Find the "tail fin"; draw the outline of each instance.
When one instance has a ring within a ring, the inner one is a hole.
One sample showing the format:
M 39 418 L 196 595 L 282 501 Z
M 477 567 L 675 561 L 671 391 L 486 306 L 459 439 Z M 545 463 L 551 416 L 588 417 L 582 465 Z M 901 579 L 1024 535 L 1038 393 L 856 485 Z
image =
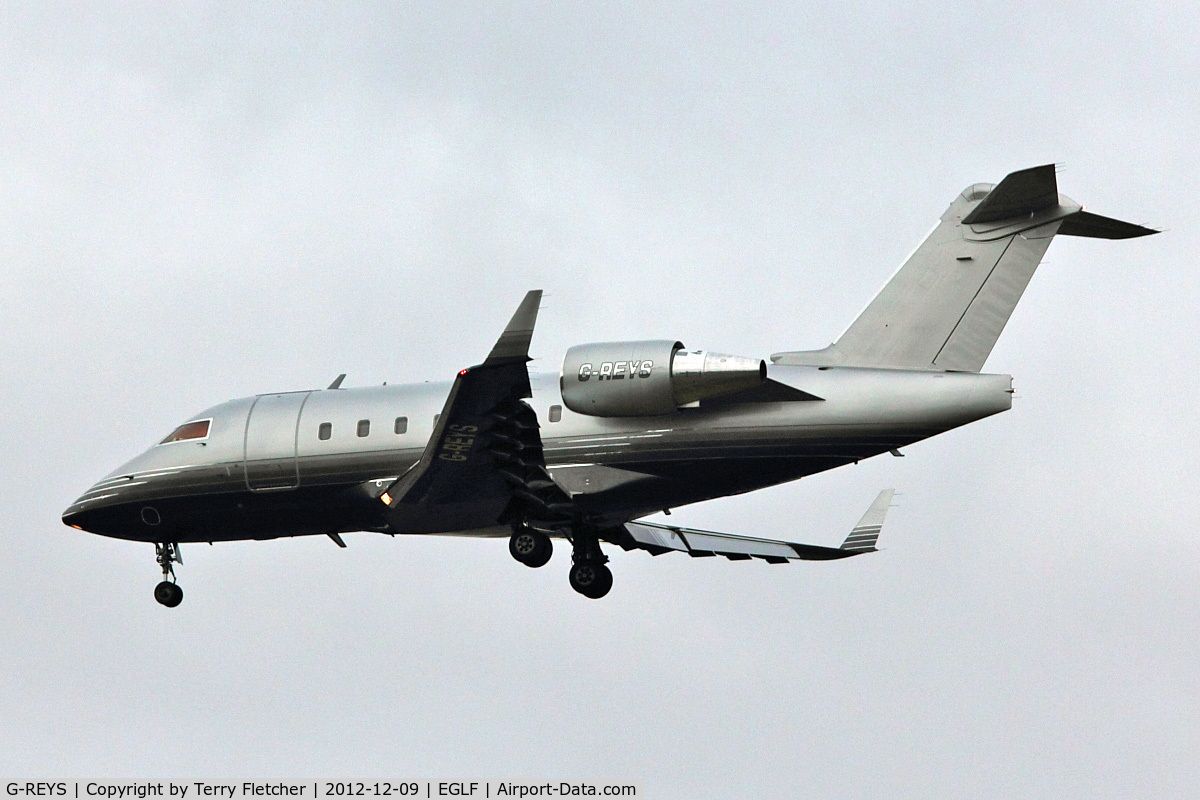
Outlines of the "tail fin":
M 1012 173 L 996 185 L 974 184 L 953 201 L 937 226 L 840 338 L 824 350 L 778 353 L 770 357 L 776 363 L 980 371 L 1055 234 L 1115 239 L 1148 235 L 1158 231 L 1083 211 L 1080 205 L 1058 192 L 1053 163 Z

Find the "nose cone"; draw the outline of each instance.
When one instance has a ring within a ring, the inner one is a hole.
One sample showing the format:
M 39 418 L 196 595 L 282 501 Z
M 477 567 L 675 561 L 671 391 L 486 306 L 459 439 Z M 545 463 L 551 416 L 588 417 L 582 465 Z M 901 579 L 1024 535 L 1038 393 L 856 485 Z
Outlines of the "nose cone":
M 65 525 L 82 531 L 95 532 L 89 530 L 87 523 L 90 522 L 87 513 L 76 508 L 76 504 L 73 504 L 62 513 L 62 520 Z
M 62 520 L 64 524 L 75 529 L 92 533 L 103 534 L 107 532 L 107 519 L 110 515 L 106 511 L 101 501 L 92 501 L 88 495 L 84 495 L 67 508 L 62 515 Z
M 91 533 L 125 538 L 120 532 L 129 528 L 131 514 L 136 515 L 136 497 L 131 497 L 129 491 L 131 487 L 148 488 L 149 481 L 135 481 L 131 475 L 108 476 L 96 484 L 72 503 L 62 514 L 62 522 L 70 527 Z
M 169 459 L 174 451 L 153 447 L 119 467 L 97 482 L 72 503 L 62 514 L 63 523 L 70 527 L 97 534 L 127 538 L 125 531 L 139 529 L 138 508 L 147 498 L 147 490 L 152 490 L 156 483 L 152 475 L 169 469 L 173 466 Z
M 80 512 L 74 503 L 63 512 L 61 517 L 64 525 L 81 530 L 87 530 L 83 526 L 83 520 Z

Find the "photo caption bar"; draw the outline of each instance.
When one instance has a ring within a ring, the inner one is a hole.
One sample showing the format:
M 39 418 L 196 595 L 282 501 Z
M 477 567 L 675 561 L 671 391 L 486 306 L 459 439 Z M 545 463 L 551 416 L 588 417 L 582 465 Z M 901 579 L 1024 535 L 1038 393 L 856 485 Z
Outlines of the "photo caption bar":
M 114 800 L 146 800 L 150 798 L 170 798 L 174 800 L 251 800 L 257 798 L 300 798 L 304 800 L 324 800 L 328 798 L 483 798 L 497 798 L 600 797 L 643 798 L 642 786 L 634 782 L 603 781 L 593 782 L 564 781 L 460 780 L 318 781 L 283 781 L 265 782 L 243 781 L 210 782 L 202 781 L 169 782 L 153 781 L 123 783 L 93 780 L 48 782 L 5 781 L 4 797 L 21 798 L 64 798 Z

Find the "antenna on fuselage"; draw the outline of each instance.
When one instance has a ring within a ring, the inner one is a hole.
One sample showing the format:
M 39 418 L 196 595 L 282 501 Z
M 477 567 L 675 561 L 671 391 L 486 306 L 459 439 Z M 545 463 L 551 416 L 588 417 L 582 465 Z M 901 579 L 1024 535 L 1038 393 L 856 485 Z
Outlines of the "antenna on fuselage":
M 346 373 L 342 373 L 329 385 L 327 390 L 335 390 L 339 389 L 343 381 L 346 377 Z

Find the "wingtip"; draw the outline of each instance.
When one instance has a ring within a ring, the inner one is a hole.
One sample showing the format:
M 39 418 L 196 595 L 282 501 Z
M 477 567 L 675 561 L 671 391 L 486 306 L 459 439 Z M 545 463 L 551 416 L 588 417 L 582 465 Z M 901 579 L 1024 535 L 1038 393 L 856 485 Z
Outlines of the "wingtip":
M 528 351 L 537 317 L 543 292 L 540 288 L 527 292 L 514 314 L 484 363 L 489 364 L 506 361 L 523 359 L 528 360 Z
M 533 329 L 540 306 L 543 290 L 535 289 L 527 292 L 510 321 L 506 331 L 515 329 L 528 330 Z
M 880 491 L 868 509 L 843 543 L 840 549 L 859 553 L 877 551 L 876 544 L 886 519 L 886 515 L 896 490 L 892 488 L 887 488 Z

